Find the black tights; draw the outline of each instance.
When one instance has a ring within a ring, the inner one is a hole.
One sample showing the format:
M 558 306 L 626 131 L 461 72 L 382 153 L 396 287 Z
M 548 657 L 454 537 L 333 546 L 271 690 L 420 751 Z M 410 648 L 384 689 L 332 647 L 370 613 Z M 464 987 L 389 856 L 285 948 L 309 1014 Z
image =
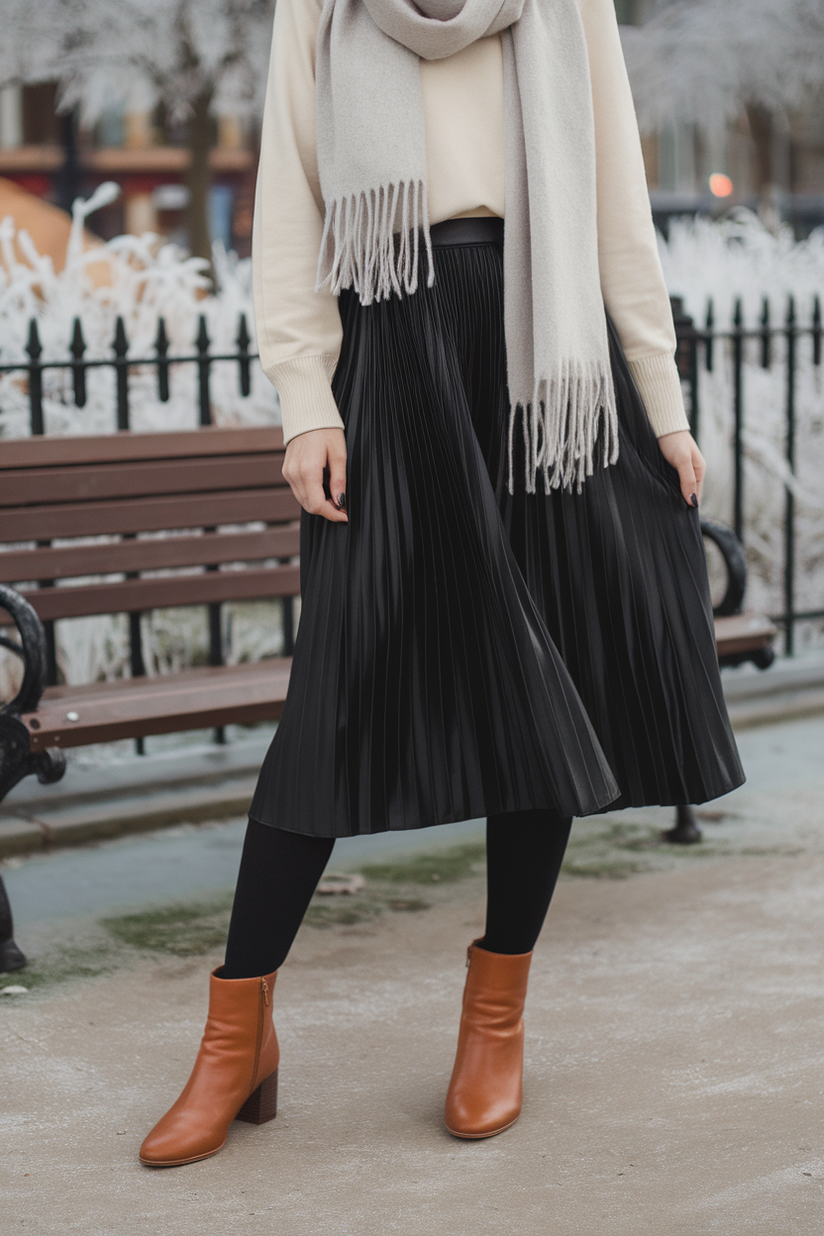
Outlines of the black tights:
M 247 978 L 270 973 L 279 968 L 285 959 L 334 846 L 334 839 L 307 836 L 278 829 L 250 820 L 246 834 L 229 930 L 223 976 L 227 978 Z M 513 954 L 531 952 L 539 935 L 556 884 L 572 823 L 545 809 L 489 816 L 487 823 L 487 900 L 486 929 L 482 944 L 491 952 Z

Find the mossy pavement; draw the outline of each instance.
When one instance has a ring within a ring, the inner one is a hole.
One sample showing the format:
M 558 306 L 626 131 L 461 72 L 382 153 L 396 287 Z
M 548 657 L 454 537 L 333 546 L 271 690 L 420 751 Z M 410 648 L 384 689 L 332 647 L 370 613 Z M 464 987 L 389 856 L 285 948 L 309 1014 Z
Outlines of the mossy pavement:
M 195 897 L 149 905 L 66 925 L 56 937 L 47 937 L 31 953 L 28 967 L 17 975 L 0 980 L 0 987 L 14 983 L 44 994 L 56 984 L 108 974 L 148 957 L 197 957 L 216 952 L 225 941 L 232 901 L 231 888 Z M 763 838 L 753 844 L 748 830 L 738 833 L 736 812 L 708 809 L 699 813 L 706 837 L 694 846 L 675 846 L 662 840 L 660 821 L 654 824 L 640 811 L 637 818 L 598 816 L 575 822 L 565 860 L 561 879 L 614 880 L 660 870 L 688 867 L 717 857 L 797 853 L 793 843 L 770 844 Z M 315 895 L 305 918 L 305 930 L 376 925 L 384 915 L 424 913 L 455 898 L 458 885 L 463 897 L 482 895 L 485 876 L 485 848 L 483 842 L 469 842 L 405 855 L 389 861 L 364 863 L 354 869 L 365 877 L 364 888 L 353 894 Z

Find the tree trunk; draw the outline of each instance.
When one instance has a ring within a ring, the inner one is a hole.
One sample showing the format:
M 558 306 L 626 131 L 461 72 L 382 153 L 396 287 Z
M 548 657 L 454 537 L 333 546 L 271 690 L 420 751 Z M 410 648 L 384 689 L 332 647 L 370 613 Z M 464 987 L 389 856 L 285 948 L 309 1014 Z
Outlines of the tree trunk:
M 772 231 L 777 231 L 780 224 L 780 195 L 779 188 L 775 181 L 773 149 L 774 135 L 774 117 L 768 109 L 755 105 L 748 105 L 746 110 L 747 118 L 755 154 L 756 187 L 758 198 L 758 213 L 764 225 Z
M 210 153 L 212 144 L 212 118 L 210 114 L 212 95 L 210 90 L 198 96 L 193 103 L 193 109 L 188 126 L 188 146 L 190 157 L 187 181 L 189 192 L 188 215 L 187 219 L 190 251 L 193 256 L 205 258 L 211 263 L 210 193 L 211 183 Z

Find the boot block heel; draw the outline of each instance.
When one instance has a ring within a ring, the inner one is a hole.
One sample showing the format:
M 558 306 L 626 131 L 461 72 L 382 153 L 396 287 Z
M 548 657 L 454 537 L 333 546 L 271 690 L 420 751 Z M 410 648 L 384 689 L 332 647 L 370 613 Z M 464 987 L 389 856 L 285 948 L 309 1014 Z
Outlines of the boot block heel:
M 250 1096 L 237 1114 L 236 1119 L 259 1125 L 274 1119 L 277 1113 L 277 1094 L 278 1070 L 276 1069 L 269 1077 L 264 1080 Z

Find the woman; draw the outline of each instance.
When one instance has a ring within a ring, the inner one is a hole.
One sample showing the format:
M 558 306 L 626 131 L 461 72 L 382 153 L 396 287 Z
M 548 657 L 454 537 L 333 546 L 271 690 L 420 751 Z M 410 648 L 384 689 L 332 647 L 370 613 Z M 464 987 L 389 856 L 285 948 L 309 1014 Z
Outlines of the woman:
M 286 707 L 252 804 L 223 968 L 213 973 L 207 1030 L 188 1087 L 142 1145 L 141 1160 L 152 1166 L 182 1164 L 217 1152 L 234 1117 L 261 1122 L 274 1116 L 279 1052 L 270 1014 L 273 984 L 337 837 L 487 816 L 488 896 L 486 934 L 470 947 L 457 1055 L 446 1103 L 446 1126 L 456 1136 L 481 1139 L 508 1128 L 520 1114 L 524 1007 L 530 960 L 558 875 L 573 816 L 629 805 L 695 803 L 726 793 L 744 780 L 721 694 L 698 514 L 704 462 L 688 431 L 674 359 L 675 336 L 657 253 L 637 128 L 611 0 L 324 0 L 278 0 L 258 183 L 254 259 L 257 326 L 262 362 L 280 394 L 286 451 L 283 471 L 301 505 L 302 615 Z

